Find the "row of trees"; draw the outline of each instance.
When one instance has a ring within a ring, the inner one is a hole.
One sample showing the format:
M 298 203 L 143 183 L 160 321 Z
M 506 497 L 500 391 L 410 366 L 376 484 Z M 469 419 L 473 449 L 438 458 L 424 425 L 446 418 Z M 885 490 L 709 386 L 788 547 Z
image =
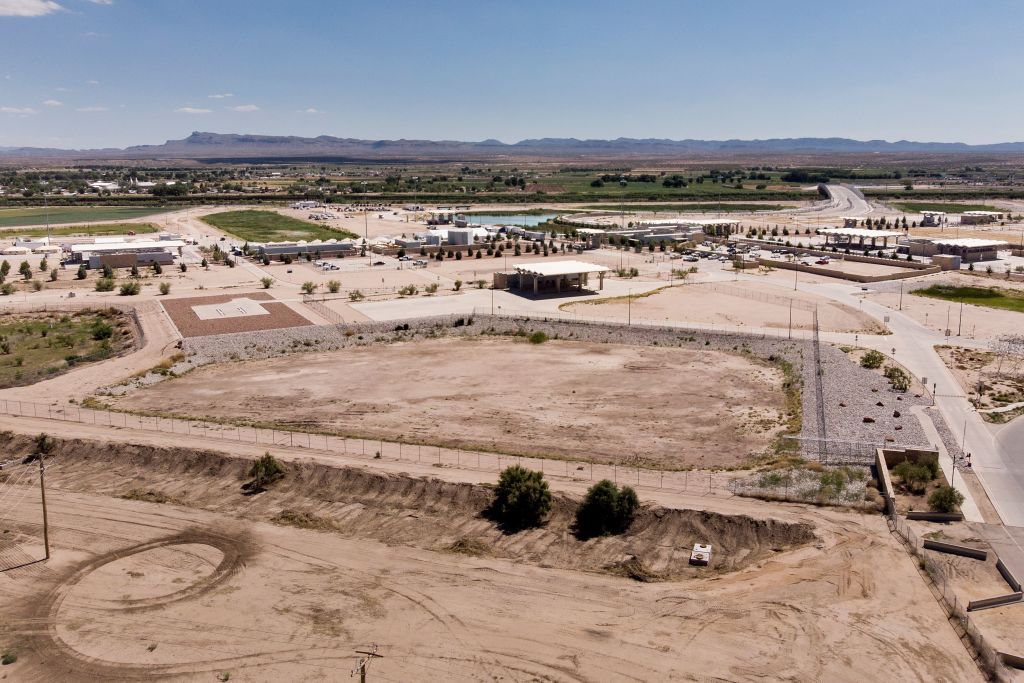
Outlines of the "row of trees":
M 506 531 L 513 532 L 539 526 L 551 510 L 552 498 L 547 482 L 543 478 L 543 473 L 516 465 L 507 468 L 501 472 L 495 492 L 494 500 L 488 512 Z M 605 535 L 624 533 L 632 523 L 640 504 L 635 490 L 628 486 L 619 487 L 609 480 L 602 480 L 590 487 L 576 511 L 575 522 L 575 534 L 582 540 Z

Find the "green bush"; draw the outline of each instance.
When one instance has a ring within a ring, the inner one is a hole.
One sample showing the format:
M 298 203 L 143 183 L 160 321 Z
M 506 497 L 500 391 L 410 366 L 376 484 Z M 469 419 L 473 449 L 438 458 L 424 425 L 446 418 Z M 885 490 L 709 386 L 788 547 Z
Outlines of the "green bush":
M 106 292 L 113 291 L 115 286 L 115 282 L 113 278 L 103 277 L 96 280 L 95 286 L 95 290 L 99 292 Z
M 639 507 L 639 501 L 634 489 L 628 486 L 618 487 L 610 480 L 602 480 L 590 487 L 576 512 L 576 535 L 582 539 L 611 534 L 623 533 L 630 526 Z
M 78 268 L 76 274 L 76 279 L 83 280 L 87 278 L 87 269 L 85 264 L 80 264 Z
M 269 277 L 263 277 L 260 281 L 263 288 L 268 290 L 272 286 L 273 282 L 273 278 Z
M 860 364 L 861 366 L 868 369 L 876 369 L 881 367 L 885 360 L 885 356 L 881 353 L 875 350 L 870 350 L 861 357 Z
M 119 293 L 120 296 L 130 296 L 139 294 L 141 288 L 138 282 L 134 281 L 124 283 L 120 286 Z
M 492 515 L 507 531 L 515 531 L 539 525 L 551 508 L 551 494 L 541 472 L 530 470 L 517 465 L 506 468 L 501 472 L 495 492 L 495 497 L 490 509 Z
M 328 291 L 331 293 L 338 293 L 340 289 L 341 283 L 336 280 L 330 280 L 327 284 Z
M 932 470 L 928 465 L 913 463 L 908 460 L 906 460 L 893 467 L 893 473 L 898 476 L 906 488 L 911 492 L 918 493 L 923 492 L 929 482 L 935 478 Z
M 941 486 L 930 494 L 928 498 L 928 504 L 933 511 L 945 513 L 949 513 L 953 512 L 964 502 L 964 495 L 951 486 Z
M 545 332 L 541 331 L 536 331 L 529 335 L 528 339 L 531 344 L 542 344 L 548 340 L 548 336 Z
M 255 492 L 263 491 L 266 487 L 284 476 L 285 471 L 282 465 L 269 452 L 265 452 L 265 454 L 256 460 L 251 467 L 247 475 L 253 478 L 247 486 L 250 491 Z
M 102 320 L 97 320 L 93 325 L 91 329 L 92 338 L 97 341 L 111 338 L 115 329 L 106 322 Z
M 318 288 L 318 284 L 311 281 L 306 281 L 301 285 L 301 289 L 304 294 L 310 295 Z
M 159 291 L 161 295 L 167 295 L 170 291 L 172 285 L 168 282 L 161 282 L 159 285 Z
M 904 392 L 909 389 L 911 380 L 910 376 L 906 371 L 899 367 L 895 366 L 887 366 L 884 371 L 884 375 L 890 382 L 894 390 Z

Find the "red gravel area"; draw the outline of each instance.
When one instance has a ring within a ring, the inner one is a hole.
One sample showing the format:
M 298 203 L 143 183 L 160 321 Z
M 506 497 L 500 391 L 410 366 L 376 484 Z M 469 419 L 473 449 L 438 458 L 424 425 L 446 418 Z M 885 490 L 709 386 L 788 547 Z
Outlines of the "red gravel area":
M 271 296 L 265 292 L 243 292 L 224 295 L 162 300 L 162 304 L 183 337 L 194 337 L 305 326 L 314 324 L 283 303 L 275 302 Z M 197 306 L 229 302 L 241 298 L 270 302 L 260 304 L 271 314 L 205 320 L 201 320 L 191 308 Z

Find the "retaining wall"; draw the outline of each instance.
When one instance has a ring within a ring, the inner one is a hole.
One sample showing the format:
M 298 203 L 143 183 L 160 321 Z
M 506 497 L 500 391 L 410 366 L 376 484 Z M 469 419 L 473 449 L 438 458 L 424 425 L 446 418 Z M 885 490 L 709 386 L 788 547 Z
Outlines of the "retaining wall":
M 1020 602 L 1024 596 L 1021 592 L 1015 592 L 1009 594 L 982 599 L 969 602 L 967 608 L 968 612 L 991 608 Z
M 799 271 L 823 276 L 863 283 L 871 283 L 912 278 L 941 272 L 941 268 L 937 266 L 931 266 L 918 270 L 908 270 L 890 274 L 873 276 L 843 272 L 833 269 L 804 265 L 799 263 L 759 258 L 758 264 L 768 267 Z M 883 264 L 893 267 L 900 267 L 899 263 L 880 259 Z
M 984 561 L 987 559 L 987 551 L 967 546 L 927 539 L 924 542 L 924 548 L 941 552 L 967 557 Z

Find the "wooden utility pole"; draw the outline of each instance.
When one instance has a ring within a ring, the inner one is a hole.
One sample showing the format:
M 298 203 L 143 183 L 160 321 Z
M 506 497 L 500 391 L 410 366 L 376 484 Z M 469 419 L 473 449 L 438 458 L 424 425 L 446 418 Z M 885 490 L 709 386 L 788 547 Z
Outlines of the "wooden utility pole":
M 39 472 L 43 521 L 43 533 L 45 553 L 45 560 L 50 559 L 50 549 L 48 535 L 48 523 L 45 490 L 45 474 L 44 455 L 41 451 L 39 454 Z
M 366 683 L 367 677 L 367 669 L 370 662 L 375 658 L 384 657 L 378 651 L 378 644 L 373 644 L 371 650 L 356 650 L 356 653 L 363 655 L 357 664 L 356 668 L 350 672 L 350 678 L 358 672 L 360 676 L 360 683 Z

